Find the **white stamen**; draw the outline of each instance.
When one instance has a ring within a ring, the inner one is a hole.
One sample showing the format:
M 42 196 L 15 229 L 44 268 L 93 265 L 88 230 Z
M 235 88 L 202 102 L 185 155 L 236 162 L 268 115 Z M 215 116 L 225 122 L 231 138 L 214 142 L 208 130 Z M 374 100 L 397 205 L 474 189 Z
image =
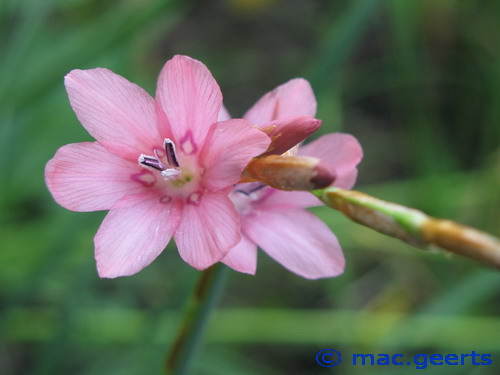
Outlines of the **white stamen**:
M 173 168 L 169 168 L 162 171 L 161 170 L 161 175 L 167 180 L 171 180 L 176 178 L 177 177 L 181 174 L 181 171 L 178 169 Z

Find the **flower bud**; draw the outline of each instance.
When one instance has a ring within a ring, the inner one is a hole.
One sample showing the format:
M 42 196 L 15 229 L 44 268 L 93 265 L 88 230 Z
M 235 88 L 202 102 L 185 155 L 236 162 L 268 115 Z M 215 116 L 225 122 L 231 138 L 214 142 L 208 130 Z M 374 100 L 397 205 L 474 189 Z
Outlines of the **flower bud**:
M 305 157 L 274 155 L 270 155 L 261 158 L 253 159 L 248 165 L 243 173 L 244 181 L 259 181 L 277 189 L 286 190 L 314 190 L 324 188 L 331 185 L 335 179 L 335 175 L 331 169 L 323 162 L 319 159 L 312 157 Z
M 262 131 L 266 133 L 271 138 L 272 142 L 268 149 L 263 155 L 277 155 L 282 154 L 301 142 L 315 132 L 321 125 L 321 121 L 312 117 L 306 116 L 298 116 L 300 117 L 290 118 L 279 120 L 275 120 L 258 127 Z

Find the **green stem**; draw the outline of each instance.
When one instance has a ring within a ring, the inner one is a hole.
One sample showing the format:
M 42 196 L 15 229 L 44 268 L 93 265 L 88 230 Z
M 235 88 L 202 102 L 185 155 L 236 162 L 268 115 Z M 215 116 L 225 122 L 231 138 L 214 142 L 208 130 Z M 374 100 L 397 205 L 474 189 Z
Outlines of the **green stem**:
M 206 330 L 208 319 L 212 310 L 219 298 L 226 281 L 228 268 L 220 263 L 218 263 L 203 272 L 198 280 L 185 312 L 184 319 L 180 328 L 167 356 L 165 366 L 165 373 L 168 375 L 183 375 L 188 374 L 196 354 L 201 345 L 204 334 Z

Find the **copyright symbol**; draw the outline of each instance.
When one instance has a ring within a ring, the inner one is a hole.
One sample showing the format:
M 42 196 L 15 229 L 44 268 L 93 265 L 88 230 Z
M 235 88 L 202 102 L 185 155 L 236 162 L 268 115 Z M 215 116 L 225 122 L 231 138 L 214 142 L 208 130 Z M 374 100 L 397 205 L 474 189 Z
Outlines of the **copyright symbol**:
M 332 349 L 323 349 L 318 352 L 316 356 L 316 362 L 320 365 L 324 367 L 332 367 L 336 366 L 341 363 L 342 358 L 341 354 L 339 351 Z

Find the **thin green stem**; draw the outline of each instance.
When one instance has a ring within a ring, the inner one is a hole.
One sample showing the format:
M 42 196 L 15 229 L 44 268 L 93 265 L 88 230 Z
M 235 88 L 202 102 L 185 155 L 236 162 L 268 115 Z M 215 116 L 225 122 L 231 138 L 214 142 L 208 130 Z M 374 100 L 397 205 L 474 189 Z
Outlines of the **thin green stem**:
M 226 281 L 228 268 L 220 263 L 218 263 L 203 272 L 197 282 L 192 295 L 187 306 L 181 326 L 166 358 L 165 371 L 166 375 L 184 375 L 189 373 L 194 358 L 201 345 L 210 314 L 221 294 Z

